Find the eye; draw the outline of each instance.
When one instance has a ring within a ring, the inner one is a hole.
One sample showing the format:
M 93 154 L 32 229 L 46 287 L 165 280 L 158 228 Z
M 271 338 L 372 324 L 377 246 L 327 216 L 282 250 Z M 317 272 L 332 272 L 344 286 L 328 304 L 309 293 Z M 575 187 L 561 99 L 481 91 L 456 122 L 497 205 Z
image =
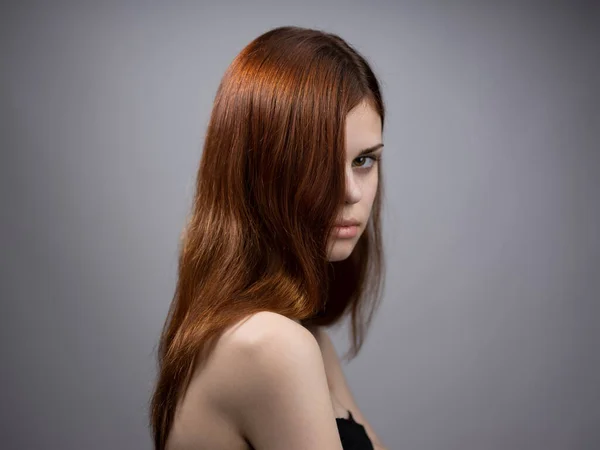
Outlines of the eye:
M 371 155 L 369 156 L 361 156 L 355 159 L 355 163 L 357 161 L 367 160 L 371 160 L 371 164 L 369 165 L 365 165 L 364 163 L 360 163 L 355 167 L 358 167 L 362 169 L 369 169 L 373 167 L 377 161 L 381 158 L 375 155 Z

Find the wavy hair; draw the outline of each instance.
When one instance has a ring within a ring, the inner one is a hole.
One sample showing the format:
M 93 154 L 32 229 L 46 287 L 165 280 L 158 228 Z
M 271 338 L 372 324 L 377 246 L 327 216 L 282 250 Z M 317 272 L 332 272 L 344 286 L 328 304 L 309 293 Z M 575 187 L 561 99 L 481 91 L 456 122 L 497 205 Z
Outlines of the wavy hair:
M 158 377 L 150 405 L 150 421 L 155 449 L 164 450 L 178 402 L 186 391 L 196 364 L 207 357 L 215 342 L 225 329 L 256 312 L 271 311 L 298 320 L 304 325 L 330 325 L 351 314 L 352 345 L 349 359 L 357 356 L 380 298 L 384 268 L 380 217 L 382 190 L 381 168 L 377 166 L 379 181 L 369 222 L 351 255 L 343 261 L 331 262 L 327 260 L 328 239 L 345 201 L 345 119 L 350 110 L 365 100 L 369 102 L 384 123 L 384 108 L 378 80 L 364 57 L 337 35 L 313 29 L 287 26 L 272 29 L 254 39 L 232 61 L 219 84 L 205 137 L 192 207 L 179 247 L 178 276 L 174 295 L 162 332 L 158 349 Z

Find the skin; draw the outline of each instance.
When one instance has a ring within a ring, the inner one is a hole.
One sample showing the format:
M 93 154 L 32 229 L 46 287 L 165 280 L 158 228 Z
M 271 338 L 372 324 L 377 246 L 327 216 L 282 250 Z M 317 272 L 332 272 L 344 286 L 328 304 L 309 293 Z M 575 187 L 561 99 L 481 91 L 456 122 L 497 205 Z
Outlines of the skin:
M 337 353 L 327 332 L 320 327 L 306 328 L 297 321 L 276 313 L 263 311 L 255 314 L 226 330 L 218 340 L 209 358 L 194 370 L 190 384 L 179 405 L 167 445 L 167 450 L 217 449 L 248 450 L 250 442 L 255 450 L 306 450 L 310 449 L 343 450 L 336 422 L 337 417 L 348 417 L 349 409 L 356 421 L 363 425 L 376 450 L 386 450 L 359 408 L 350 390 Z M 380 118 L 367 103 L 358 106 L 348 114 L 346 123 L 347 187 L 345 207 L 339 218 L 354 218 L 361 222 L 357 237 L 343 239 L 332 235 L 329 245 L 329 260 L 335 261 L 343 260 L 350 255 L 367 224 L 376 192 L 378 180 L 376 163 L 372 158 L 381 154 L 381 149 L 368 156 L 357 156 L 361 151 L 382 142 Z
M 346 194 L 345 208 L 337 219 L 346 219 L 353 218 L 360 222 L 358 233 L 354 238 L 340 238 L 332 235 L 329 247 L 328 260 L 333 261 L 338 261 L 348 258 L 366 227 L 370 215 L 378 184 L 377 162 L 373 158 L 380 157 L 383 149 L 379 149 L 368 155 L 358 156 L 362 150 L 373 146 L 382 143 L 382 129 L 380 117 L 368 103 L 362 103 L 349 112 L 346 119 Z

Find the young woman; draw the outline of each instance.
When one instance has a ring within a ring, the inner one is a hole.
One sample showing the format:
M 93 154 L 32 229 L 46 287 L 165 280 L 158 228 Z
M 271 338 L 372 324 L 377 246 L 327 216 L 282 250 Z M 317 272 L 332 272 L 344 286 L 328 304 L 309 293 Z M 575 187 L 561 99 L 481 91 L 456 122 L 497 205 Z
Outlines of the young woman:
M 325 328 L 350 316 L 352 336 L 351 358 L 359 352 L 379 299 L 382 285 L 383 259 L 380 218 L 382 194 L 381 162 L 384 107 L 378 81 L 364 58 L 338 35 L 301 27 L 280 27 L 264 33 L 246 46 L 232 62 L 218 87 L 200 161 L 194 202 L 181 245 L 177 287 L 159 345 L 159 376 L 151 402 L 151 426 L 156 450 L 228 449 L 285 450 L 383 449 L 383 445 L 361 412 L 346 382 L 338 356 Z

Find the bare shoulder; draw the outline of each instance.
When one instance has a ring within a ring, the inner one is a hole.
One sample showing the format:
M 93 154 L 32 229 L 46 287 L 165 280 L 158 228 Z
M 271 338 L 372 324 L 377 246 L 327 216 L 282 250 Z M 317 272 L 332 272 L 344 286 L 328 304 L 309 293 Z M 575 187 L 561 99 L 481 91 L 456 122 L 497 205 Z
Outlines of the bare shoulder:
M 341 445 L 330 397 L 326 374 L 319 344 L 311 332 L 291 319 L 276 313 L 260 311 L 228 330 L 224 335 L 219 352 L 226 357 L 227 370 L 223 371 L 221 383 L 225 391 L 222 398 L 224 407 L 242 435 L 256 448 L 267 449 L 285 448 L 290 449 L 320 448 L 341 450 Z
M 232 345 L 246 349 L 256 349 L 258 343 L 260 347 L 268 341 L 275 337 L 283 338 L 283 336 L 292 340 L 287 342 L 291 344 L 309 345 L 317 342 L 309 331 L 298 323 L 291 319 L 280 314 L 268 311 L 263 311 L 251 315 L 229 329 L 226 334 L 226 338 L 228 345 Z M 281 342 L 282 338 L 277 340 Z
M 282 315 L 272 312 L 265 311 L 254 314 L 227 330 L 219 344 L 226 375 L 229 386 L 236 386 L 231 395 L 237 407 L 244 395 L 253 396 L 253 390 L 267 383 L 274 389 L 284 386 L 289 376 L 294 377 L 294 373 L 302 374 L 307 373 L 324 372 L 323 362 L 318 342 L 310 331 L 294 321 Z

